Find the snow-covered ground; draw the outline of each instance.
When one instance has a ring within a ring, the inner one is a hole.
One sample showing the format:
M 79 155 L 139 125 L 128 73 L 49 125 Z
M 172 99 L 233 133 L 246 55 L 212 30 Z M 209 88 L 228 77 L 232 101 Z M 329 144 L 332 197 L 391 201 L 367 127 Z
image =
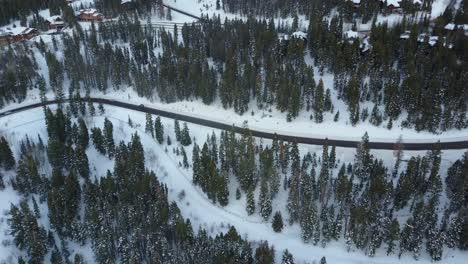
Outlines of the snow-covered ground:
M 298 263 L 317 261 L 325 255 L 329 263 L 395 263 L 397 259 L 401 263 L 414 263 L 414 259 L 408 255 L 403 255 L 400 261 L 395 255 L 387 256 L 381 248 L 373 258 L 366 257 L 363 252 L 359 250 L 348 252 L 343 242 L 332 242 L 324 248 L 303 243 L 300 238 L 300 231 L 298 225 L 288 226 L 280 233 L 274 233 L 269 222 L 264 222 L 258 214 L 249 217 L 245 210 L 245 196 L 237 201 L 234 197 L 235 182 L 231 183 L 230 190 L 230 203 L 227 207 L 223 208 L 210 202 L 198 187 L 193 186 L 191 169 L 183 169 L 178 165 L 182 158 L 173 153 L 173 149 L 176 145 L 172 119 L 162 118 L 165 136 L 170 135 L 174 144 L 169 146 L 165 143 L 161 146 L 150 136 L 144 133 L 145 115 L 138 112 L 115 107 L 106 106 L 105 116 L 114 123 L 114 136 L 116 143 L 121 140 L 130 141 L 132 133 L 138 132 L 140 136 L 144 147 L 147 167 L 154 170 L 161 181 L 167 184 L 169 191 L 169 199 L 177 202 L 184 217 L 190 218 L 195 228 L 201 226 L 207 229 L 212 234 L 225 230 L 230 225 L 234 225 L 241 235 L 253 241 L 267 240 L 274 245 L 279 255 L 286 248 L 293 253 Z M 16 152 L 19 148 L 19 142 L 28 133 L 33 140 L 39 133 L 44 140 L 47 136 L 42 111 L 35 109 L 0 119 L 0 135 L 6 136 L 13 144 L 12 148 Z M 8 186 L 5 190 L 0 191 L 0 209 L 2 213 L 0 221 L 0 239 L 11 241 L 11 237 L 7 233 L 7 227 L 4 212 L 9 209 L 9 204 L 18 202 L 20 197 Z M 87 150 L 92 173 L 98 177 L 104 175 L 107 169 L 112 169 L 113 162 L 99 153 L 92 147 Z M 198 144 L 203 144 L 207 134 L 214 132 L 219 136 L 219 131 L 196 125 L 189 124 L 190 133 Z M 442 263 L 465 263 L 468 253 L 455 250 L 445 249 Z M 445 173 L 450 164 L 462 155 L 464 151 L 444 151 L 442 161 L 441 172 Z M 15 247 L 1 242 L 0 247 L 0 263 L 17 254 Z M 273 211 L 281 210 L 286 216 L 285 203 L 287 193 L 282 190 L 273 202 Z M 341 161 L 352 161 L 354 157 L 354 149 L 337 148 L 337 158 Z M 393 165 L 393 151 L 373 151 L 374 155 L 383 159 L 387 166 Z M 92 263 L 92 255 L 89 246 L 81 247 L 70 244 L 71 253 L 80 252 Z M 301 156 L 307 152 L 320 154 L 322 150 L 320 146 L 299 145 Z M 93 126 L 103 126 L 104 116 L 86 118 L 89 129 Z M 46 212 L 42 211 L 41 223 L 48 227 L 48 220 Z M 425 253 L 417 263 L 431 263 L 430 259 Z M 424 152 L 406 151 L 404 156 L 424 155 Z M 132 129 L 127 123 L 129 116 L 136 125 Z M 191 161 L 191 145 L 185 149 Z M 183 190 L 185 197 L 181 199 L 179 195 Z
M 115 141 L 130 140 L 132 133 L 139 132 L 145 148 L 147 166 L 156 171 L 159 179 L 168 185 L 170 199 L 177 202 L 184 216 L 190 218 L 194 227 L 202 226 L 213 234 L 226 230 L 227 225 L 234 225 L 242 235 L 253 241 L 266 240 L 273 244 L 278 253 L 287 248 L 293 253 L 298 263 L 318 261 L 323 255 L 331 263 L 414 263 L 412 256 L 404 255 L 399 261 L 395 255 L 387 257 L 381 248 L 374 258 L 368 258 L 361 251 L 347 252 L 344 243 L 340 242 L 331 243 L 325 248 L 304 244 L 300 239 L 298 226 L 286 227 L 282 233 L 274 233 L 269 223 L 263 221 L 258 214 L 249 217 L 245 211 L 245 196 L 238 201 L 234 199 L 235 186 L 230 186 L 230 204 L 223 208 L 211 203 L 200 190 L 192 185 L 192 171 L 178 167 L 182 157 L 173 154 L 173 146 L 161 146 L 144 133 L 145 116 L 141 113 L 120 108 L 106 106 L 106 115 L 114 124 Z M 223 109 L 218 101 L 209 107 L 198 101 L 186 101 L 168 104 L 162 103 L 158 99 L 150 100 L 139 97 L 130 87 L 124 89 L 114 90 L 104 94 L 97 93 L 92 96 L 120 100 L 175 112 L 241 126 L 246 120 L 250 128 L 271 132 L 311 137 L 359 140 L 366 130 L 369 134 L 371 141 L 387 141 L 394 142 L 402 134 L 404 142 L 468 140 L 468 130 L 452 130 L 439 135 L 400 128 L 396 126 L 391 130 L 385 128 L 386 122 L 379 127 L 375 127 L 367 123 L 361 123 L 354 127 L 347 124 L 348 117 L 343 111 L 339 121 L 334 123 L 332 113 L 326 114 L 323 124 L 317 124 L 309 120 L 310 113 L 302 111 L 299 117 L 292 122 L 286 122 L 286 114 L 278 111 L 273 108 L 271 112 L 257 109 L 254 102 L 243 116 L 234 113 L 232 109 Z M 19 142 L 28 133 L 34 140 L 38 133 L 43 139 L 47 138 L 42 111 L 37 108 L 0 119 L 0 135 L 6 136 L 13 146 L 15 153 L 19 148 Z M 5 213 L 10 207 L 11 203 L 17 204 L 21 197 L 9 186 L 0 192 L 0 263 L 14 263 L 19 251 L 13 246 L 8 230 Z M 226 14 L 215 9 L 215 0 L 168 0 L 169 4 L 195 14 L 219 14 L 223 17 L 234 18 L 235 14 Z M 113 162 L 100 154 L 92 147 L 87 151 L 93 173 L 98 176 L 104 175 L 107 169 L 113 168 Z M 442 263 L 465 263 L 468 257 L 468 253 L 455 250 L 445 250 Z M 189 124 L 192 137 L 195 137 L 198 144 L 203 144 L 207 134 L 214 132 L 219 135 L 219 131 L 197 125 Z M 441 172 L 445 173 L 448 167 L 463 154 L 463 150 L 444 151 Z M 4 111 L 39 101 L 38 91 L 30 91 L 26 100 L 20 104 L 11 104 L 0 111 Z M 281 210 L 286 216 L 285 207 L 286 194 L 283 190 L 273 202 L 273 211 Z M 352 161 L 354 157 L 354 149 L 337 148 L 337 159 L 344 161 Z M 71 244 L 72 253 L 79 251 L 90 263 L 94 262 L 89 246 L 81 247 Z M 392 151 L 373 151 L 373 154 L 383 159 L 387 166 L 392 166 L 394 159 Z M 441 14 L 450 0 L 434 0 L 432 17 Z M 173 120 L 162 118 L 165 134 L 169 133 L 174 143 Z M 321 146 L 300 145 L 301 154 L 308 152 L 321 154 Z M 316 80 L 323 79 L 325 87 L 332 89 L 333 78 L 330 74 L 322 76 L 315 72 Z M 192 22 L 193 19 L 172 11 L 172 22 Z M 102 126 L 104 117 L 87 118 L 88 126 Z M 41 205 L 42 213 L 41 224 L 48 226 L 48 220 L 45 205 Z M 86 7 L 94 0 L 81 0 L 73 4 L 77 9 L 82 3 Z M 424 155 L 424 152 L 405 151 L 405 156 Z M 424 254 L 417 263 L 431 263 L 430 258 Z M 129 116 L 139 127 L 131 128 L 126 124 Z M 334 101 L 335 109 L 345 107 L 342 102 Z M 36 56 L 39 64 L 45 64 L 45 60 L 40 56 Z M 43 36 L 45 42 L 51 42 L 51 36 Z M 179 199 L 179 193 L 185 191 L 185 198 Z M 155 17 L 152 22 L 167 21 Z M 41 75 L 48 76 L 47 70 L 42 69 Z M 191 146 L 186 151 L 190 160 Z M 48 17 L 48 11 L 43 11 L 41 15 Z M 168 148 L 167 154 L 164 147 Z

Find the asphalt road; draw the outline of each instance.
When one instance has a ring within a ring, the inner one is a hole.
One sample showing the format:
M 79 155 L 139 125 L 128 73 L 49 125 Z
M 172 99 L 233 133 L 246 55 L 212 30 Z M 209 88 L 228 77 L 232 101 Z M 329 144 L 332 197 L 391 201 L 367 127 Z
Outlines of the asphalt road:
M 91 102 L 119 107 L 169 118 L 223 130 L 233 130 L 237 133 L 242 133 L 244 128 L 218 122 L 163 110 L 156 109 L 140 105 L 132 104 L 108 99 L 96 98 L 90 98 Z M 277 134 L 254 130 L 250 129 L 253 136 L 261 138 L 272 139 L 275 137 L 282 140 L 292 142 L 297 141 L 297 143 L 315 145 L 323 145 L 326 141 L 330 145 L 334 145 L 338 147 L 355 148 L 359 143 L 359 141 L 354 141 L 330 139 L 303 137 L 298 137 L 285 134 Z M 55 100 L 51 100 L 44 103 L 36 103 L 20 107 L 0 113 L 0 118 L 24 111 L 41 107 L 44 105 L 50 105 L 59 103 Z M 432 141 L 421 143 L 402 142 L 403 150 L 431 150 L 438 140 L 437 138 Z M 440 142 L 440 148 L 445 150 L 464 149 L 468 149 L 468 140 L 464 141 L 448 142 Z M 391 150 L 396 149 L 395 143 L 371 141 L 369 145 L 371 149 L 376 149 Z

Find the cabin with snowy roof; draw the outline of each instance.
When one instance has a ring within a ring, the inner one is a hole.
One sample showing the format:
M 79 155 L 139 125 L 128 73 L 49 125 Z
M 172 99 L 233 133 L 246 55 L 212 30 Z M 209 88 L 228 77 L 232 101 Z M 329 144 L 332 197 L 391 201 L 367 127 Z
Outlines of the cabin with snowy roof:
M 0 44 L 4 45 L 7 44 L 11 43 L 25 40 L 30 39 L 35 36 L 39 34 L 38 33 L 37 29 L 33 28 L 23 27 L 16 27 L 12 28 L 7 28 L 3 30 L 0 30 Z
M 49 30 L 55 29 L 53 30 L 59 30 L 63 28 L 64 28 L 65 24 L 64 21 L 61 16 L 57 15 L 56 16 L 52 16 L 48 18 L 47 18 L 45 23 L 47 24 Z
M 79 17 L 80 20 L 85 21 L 102 21 L 104 17 L 103 14 L 99 13 L 96 9 L 92 8 L 87 8 L 89 9 L 84 9 L 80 10 Z
M 353 7 L 355 8 L 353 9 L 358 9 L 360 7 L 361 1 L 362 0 L 347 0 L 345 1 L 352 2 Z
M 11 37 L 11 32 L 3 30 L 0 29 L 0 45 L 5 45 L 9 43 L 11 41 L 9 41 Z

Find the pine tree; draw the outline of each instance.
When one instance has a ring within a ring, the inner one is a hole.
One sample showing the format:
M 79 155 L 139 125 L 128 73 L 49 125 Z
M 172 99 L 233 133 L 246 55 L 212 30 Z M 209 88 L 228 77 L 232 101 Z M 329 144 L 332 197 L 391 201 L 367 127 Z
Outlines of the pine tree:
M 182 136 L 181 132 L 179 122 L 180 121 L 176 120 L 174 122 L 174 127 L 176 138 L 177 141 L 180 142 L 182 137 L 181 134 Z
M 330 169 L 336 168 L 335 167 L 336 161 L 336 147 L 337 146 L 333 145 L 330 152 L 329 159 L 329 163 L 328 161 L 329 165 Z
M 78 146 L 75 150 L 76 155 L 75 156 L 75 167 L 79 175 L 84 178 L 89 178 L 89 161 L 85 150 L 80 146 Z
M 26 250 L 29 257 L 29 263 L 42 263 L 47 250 L 46 246 L 47 242 L 47 235 L 45 229 L 39 225 L 33 213 L 30 209 L 26 201 L 21 201 L 19 207 L 12 205 L 9 213 L 10 217 L 8 221 L 10 228 L 10 233 L 14 238 L 15 245 L 21 250 Z
M 335 115 L 333 120 L 334 122 L 338 122 L 340 114 L 340 113 L 338 110 Z
M 294 264 L 294 259 L 292 254 L 286 249 L 283 253 L 282 257 L 282 261 L 281 264 Z
M 5 183 L 4 182 L 2 173 L 0 171 L 0 191 L 4 189 L 5 187 Z
M 254 194 L 252 189 L 249 189 L 247 193 L 247 199 L 246 210 L 249 216 L 255 213 L 255 203 Z
M 427 236 L 426 248 L 433 261 L 439 261 L 442 259 L 442 255 L 444 242 L 444 238 L 443 233 L 439 230 L 437 226 L 431 225 L 429 229 Z
M 262 180 L 260 191 L 259 202 L 258 200 L 260 211 L 260 213 L 262 217 L 265 221 L 268 220 L 269 216 L 270 216 L 272 211 L 271 196 L 269 193 L 268 189 L 268 185 L 266 181 L 267 180 Z
M 0 166 L 4 168 L 5 170 L 9 170 L 14 168 L 16 162 L 10 147 L 6 139 L 2 136 L 0 140 Z
M 194 184 L 198 185 L 201 183 L 202 177 L 202 173 L 205 173 L 202 171 L 200 157 L 199 151 L 200 152 L 198 145 L 195 143 L 193 148 L 192 155 L 192 160 L 193 176 L 193 180 Z
M 273 230 L 278 233 L 279 232 L 281 232 L 283 228 L 283 223 L 282 216 L 280 211 L 277 211 L 274 215 L 272 225 Z
M 319 177 L 318 180 L 318 187 L 320 199 L 320 203 L 324 203 L 325 199 L 327 196 L 329 188 L 330 175 L 329 174 L 329 165 L 328 146 L 328 142 L 326 142 L 323 146 L 322 160 L 322 164 Z
M 110 159 L 111 158 L 112 158 L 114 154 L 115 145 L 113 137 L 113 124 L 106 118 L 105 117 L 104 124 L 104 136 L 107 153 Z
M 78 119 L 79 128 L 78 145 L 82 147 L 83 149 L 87 149 L 87 148 L 89 144 L 89 136 L 88 129 L 86 125 L 84 120 L 81 118 Z
M 105 139 L 100 128 L 92 128 L 91 131 L 91 137 L 93 141 L 93 143 L 95 147 L 102 155 L 106 155 L 105 140 Z
M 331 112 L 333 112 L 333 106 L 331 98 L 331 94 L 330 89 L 326 89 L 324 101 L 324 111 Z
M 395 219 L 393 219 L 390 224 L 386 231 L 385 240 L 385 241 L 387 244 L 387 249 L 386 251 L 387 255 L 393 254 L 395 250 L 395 242 L 398 240 L 400 231 L 399 224 L 399 222 Z
M 314 105 L 314 115 L 315 121 L 316 123 L 320 123 L 323 122 L 323 114 L 325 101 L 324 96 L 324 87 L 323 82 L 324 81 L 320 80 L 318 86 L 317 86 L 314 98 L 315 98 Z
M 184 148 L 182 147 L 181 146 L 181 150 L 183 158 L 183 166 L 184 168 L 188 168 L 189 166 L 188 159 Z
M 128 122 L 127 122 L 130 127 L 133 128 L 133 122 L 131 118 L 130 117 L 129 115 L 128 118 Z
M 321 264 L 327 264 L 327 262 L 325 256 L 321 258 L 320 263 Z
M 239 188 L 236 188 L 236 200 L 239 200 L 241 197 L 241 192 Z
M 192 142 L 189 132 L 189 130 L 187 124 L 188 123 L 184 123 L 184 126 L 181 132 L 180 141 L 183 146 L 187 146 L 191 144 Z
M 320 231 L 319 227 L 320 225 L 315 205 L 312 203 L 308 206 L 304 206 L 302 209 L 301 217 L 300 221 L 301 233 L 302 240 L 307 243 L 312 241 L 315 246 L 320 238 Z
M 154 137 L 154 127 L 153 122 L 152 115 L 148 113 L 146 113 L 146 119 L 145 132 L 149 134 L 153 137 Z
M 104 115 L 105 111 L 105 109 L 102 103 L 99 103 L 98 108 L 100 112 L 100 115 Z
M 41 189 L 42 183 L 43 181 L 39 174 L 37 161 L 30 155 L 22 156 L 18 163 L 17 170 L 16 178 L 13 183 L 13 187 L 19 192 L 27 196 L 33 194 L 38 194 Z
M 91 116 L 95 116 L 96 114 L 96 110 L 93 102 L 92 101 L 88 101 L 88 105 L 89 111 Z
M 221 171 L 223 172 L 219 174 L 217 187 L 218 189 L 217 194 L 217 198 L 221 206 L 225 206 L 228 205 L 229 201 L 229 197 L 228 180 L 228 174 L 226 171 Z
M 273 247 L 269 247 L 268 242 L 264 241 L 262 241 L 257 249 L 256 248 L 255 255 L 255 262 L 253 263 L 264 264 L 272 264 L 274 263 L 275 255 L 275 251 Z
M 56 246 L 55 246 L 51 254 L 50 263 L 53 264 L 62 264 L 63 262 L 63 260 L 61 254 Z
M 155 121 L 155 127 L 154 132 L 155 130 L 155 136 L 157 140 L 161 145 L 164 140 L 164 128 L 161 122 L 161 120 L 160 116 L 158 116 Z

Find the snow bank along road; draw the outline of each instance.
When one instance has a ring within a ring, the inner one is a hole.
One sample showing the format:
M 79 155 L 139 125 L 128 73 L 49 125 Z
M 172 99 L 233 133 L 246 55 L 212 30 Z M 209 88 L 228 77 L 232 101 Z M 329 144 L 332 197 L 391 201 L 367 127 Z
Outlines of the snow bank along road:
M 244 128 L 219 122 L 163 110 L 147 107 L 143 105 L 137 105 L 109 99 L 97 98 L 89 98 L 89 100 L 95 103 L 100 103 L 128 109 L 136 111 L 148 113 L 191 123 L 223 130 L 232 130 L 237 133 L 242 133 Z M 277 138 L 285 141 L 292 142 L 296 141 L 297 143 L 313 145 L 323 145 L 326 143 L 339 147 L 352 148 L 356 148 L 360 142 L 358 141 L 321 138 L 301 137 L 284 134 L 279 134 L 249 129 L 254 137 L 269 139 Z M 375 149 L 392 150 L 401 147 L 405 150 L 428 150 L 432 149 L 437 140 L 430 142 L 420 142 L 416 143 L 406 142 L 402 142 L 399 147 L 396 143 L 388 142 L 383 142 L 371 141 L 369 145 L 371 149 Z M 41 107 L 47 105 L 57 104 L 58 100 L 52 100 L 42 103 L 36 103 L 20 107 L 4 112 L 0 112 L 0 118 L 6 116 L 27 110 Z M 461 141 L 439 142 L 441 149 L 449 150 L 460 149 L 468 149 L 468 140 Z

